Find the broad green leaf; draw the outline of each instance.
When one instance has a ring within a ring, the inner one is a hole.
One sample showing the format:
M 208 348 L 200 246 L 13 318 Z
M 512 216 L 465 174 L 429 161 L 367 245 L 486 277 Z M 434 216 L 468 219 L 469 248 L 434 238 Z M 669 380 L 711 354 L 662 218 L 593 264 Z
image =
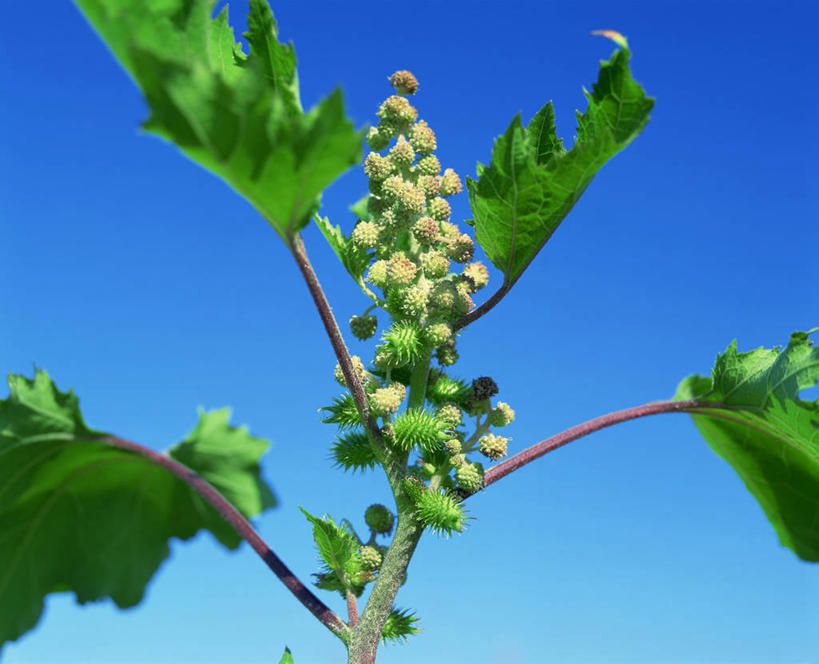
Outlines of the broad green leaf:
M 806 561 L 819 562 L 819 401 L 809 402 L 798 399 L 800 391 L 815 385 L 819 379 L 819 348 L 813 347 L 808 333 L 795 332 L 785 350 L 760 348 L 746 353 L 738 353 L 735 341 L 717 359 L 710 378 L 694 375 L 682 381 L 675 396 L 677 400 L 695 399 L 724 405 L 724 409 L 703 409 L 692 416 L 697 427 L 714 451 L 732 465 L 750 491 L 756 498 L 778 534 L 782 544 Z
M 110 597 L 120 609 L 138 605 L 152 576 L 170 553 L 169 539 L 189 540 L 201 530 L 208 530 L 227 548 L 236 549 L 241 538 L 199 494 L 168 471 L 143 456 L 105 443 L 108 435 L 86 427 L 74 392 L 60 392 L 45 372 L 37 371 L 33 379 L 9 376 L 10 396 L 0 402 L 0 647 L 36 626 L 47 594 L 72 591 L 81 604 Z M 201 414 L 196 430 L 167 453 L 209 481 L 248 518 L 276 504 L 271 491 L 260 478 L 258 459 L 269 444 L 227 424 L 227 410 Z
M 373 299 L 378 301 L 377 297 L 370 291 L 364 282 L 363 276 L 372 258 L 372 254 L 365 251 L 354 245 L 350 238 L 344 236 L 339 226 L 333 226 L 327 218 L 316 215 L 315 220 L 319 228 L 329 244 L 345 268 L 356 283 Z
M 630 51 L 623 49 L 615 52 L 610 60 L 601 62 L 598 80 L 590 93 L 585 91 L 589 106 L 584 114 L 577 113 L 578 135 L 573 147 L 567 152 L 556 134 L 552 103 L 547 103 L 525 128 L 519 115 L 514 118 L 504 134 L 495 141 L 490 165 L 477 164 L 478 180 L 466 179 L 474 219 L 469 221 L 476 227 L 476 239 L 494 265 L 504 273 L 504 282 L 507 287 L 515 282 L 565 218 L 601 167 L 640 133 L 647 122 L 654 102 L 632 78 L 629 69 Z
M 322 189 L 361 158 L 362 132 L 356 132 L 344 113 L 341 93 L 337 90 L 305 114 L 300 105 L 294 48 L 278 42 L 276 24 L 266 0 L 251 0 L 246 36 L 251 52 L 245 55 L 228 22 L 227 6 L 213 19 L 214 0 L 74 0 L 141 89 L 151 110 L 144 128 L 176 144 L 185 154 L 226 181 L 255 207 L 285 241 L 307 224 L 317 210 Z
M 338 525 L 328 516 L 322 519 L 309 514 L 306 510 L 300 508 L 304 514 L 313 526 L 313 537 L 316 543 L 320 557 L 326 567 L 327 571 L 331 571 L 343 577 L 346 563 L 355 556 L 359 548 L 359 544 L 354 534 L 343 525 Z
M 423 631 L 413 625 L 420 620 L 408 611 L 393 608 L 388 616 L 382 631 L 382 642 L 391 641 L 397 643 L 407 640 L 408 636 L 418 633 Z

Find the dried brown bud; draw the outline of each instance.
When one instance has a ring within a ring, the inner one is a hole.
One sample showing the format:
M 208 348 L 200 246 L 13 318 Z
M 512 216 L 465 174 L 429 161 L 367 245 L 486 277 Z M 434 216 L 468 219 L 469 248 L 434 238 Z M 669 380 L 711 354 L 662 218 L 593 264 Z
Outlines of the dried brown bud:
M 406 70 L 400 70 L 392 74 L 389 78 L 389 82 L 395 89 L 398 94 L 402 94 L 414 95 L 418 88 L 418 81 L 412 73 Z

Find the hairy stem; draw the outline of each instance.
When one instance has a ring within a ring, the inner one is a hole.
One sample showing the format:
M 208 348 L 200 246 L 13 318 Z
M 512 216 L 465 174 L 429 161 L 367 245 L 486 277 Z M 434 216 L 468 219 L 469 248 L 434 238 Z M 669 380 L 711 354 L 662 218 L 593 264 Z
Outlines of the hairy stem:
M 317 276 L 307 256 L 302 239 L 299 234 L 295 234 L 290 240 L 290 248 L 313 299 L 341 368 L 343 375 L 352 395 L 367 432 L 372 442 L 383 449 L 383 442 L 377 422 L 370 410 L 368 401 L 360 381 L 353 367 L 352 361 L 331 308 L 324 293 Z
M 589 434 L 612 425 L 650 415 L 666 413 L 685 413 L 708 409 L 725 408 L 723 404 L 693 400 L 684 401 L 668 401 L 654 402 L 604 415 L 593 419 L 571 428 L 538 443 L 512 456 L 486 472 L 484 479 L 484 487 L 494 483 L 518 469 L 554 450 Z
M 100 439 L 109 445 L 138 454 L 171 472 L 194 489 L 210 504 L 216 509 L 219 513 L 253 549 L 299 601 L 321 622 L 334 634 L 346 643 L 349 637 L 349 629 L 342 619 L 329 608 L 302 583 L 273 551 L 235 507 L 214 487 L 192 470 L 169 456 L 138 444 L 115 437 Z
M 346 598 L 348 613 L 348 624 L 351 629 L 355 627 L 358 621 L 359 615 L 358 617 L 357 599 L 355 594 L 348 590 L 346 594 Z

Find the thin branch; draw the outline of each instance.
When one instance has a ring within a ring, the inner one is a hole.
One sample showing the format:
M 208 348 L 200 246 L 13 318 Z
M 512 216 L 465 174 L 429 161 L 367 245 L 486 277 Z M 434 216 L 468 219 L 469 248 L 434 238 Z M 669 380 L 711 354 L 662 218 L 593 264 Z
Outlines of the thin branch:
M 571 428 L 538 443 L 512 456 L 486 472 L 484 479 L 484 487 L 494 483 L 518 469 L 554 450 L 589 434 L 612 425 L 650 415 L 666 413 L 689 412 L 710 409 L 725 409 L 726 405 L 713 402 L 704 402 L 695 400 L 654 402 L 604 415 L 593 419 Z
M 171 472 L 194 489 L 209 503 L 216 509 L 219 513 L 253 549 L 299 601 L 321 622 L 334 634 L 346 643 L 349 631 L 343 620 L 328 607 L 303 584 L 272 550 L 251 525 L 238 511 L 218 490 L 192 470 L 169 456 L 138 444 L 115 437 L 108 437 L 100 440 L 111 445 L 140 455 Z
M 350 629 L 354 628 L 358 622 L 359 617 L 358 612 L 356 595 L 351 591 L 347 590 L 346 598 L 348 613 L 348 622 Z
M 380 429 L 370 410 L 368 401 L 360 381 L 354 369 L 351 358 L 337 323 L 315 272 L 307 256 L 301 236 L 297 234 L 291 238 L 290 247 L 297 264 L 304 278 L 325 328 L 341 368 L 343 375 L 352 395 L 368 434 L 374 442 L 383 448 L 383 442 Z
M 470 324 L 487 313 L 498 304 L 511 289 L 515 282 L 505 282 L 490 298 L 478 307 L 454 323 L 453 330 L 458 330 Z

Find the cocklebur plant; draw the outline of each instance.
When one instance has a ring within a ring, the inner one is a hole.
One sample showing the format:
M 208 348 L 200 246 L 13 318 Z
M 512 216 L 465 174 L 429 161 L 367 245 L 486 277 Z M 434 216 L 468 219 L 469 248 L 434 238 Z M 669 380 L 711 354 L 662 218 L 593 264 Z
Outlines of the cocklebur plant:
M 144 92 L 152 109 L 147 128 L 176 143 L 187 155 L 217 173 L 251 201 L 288 246 L 302 272 L 337 355 L 336 379 L 342 392 L 321 410 L 325 421 L 339 429 L 329 448 L 334 465 L 350 470 L 383 470 L 395 504 L 371 504 L 363 513 L 369 533 L 357 534 L 346 515 L 307 516 L 322 561 L 314 585 L 342 597 L 348 609 L 345 621 L 289 572 L 246 520 L 274 502 L 257 468 L 265 443 L 229 426 L 224 412 L 204 414 L 195 432 L 164 456 L 85 426 L 74 394 L 59 392 L 44 372 L 10 379 L 11 395 L 1 406 L 0 532 L 7 535 L 0 546 L 0 641 L 13 640 L 36 623 L 46 594 L 72 588 L 80 601 L 109 596 L 122 607 L 136 604 L 173 536 L 185 539 L 206 528 L 229 548 L 244 538 L 296 596 L 347 647 L 349 662 L 373 662 L 379 641 L 404 639 L 417 631 L 415 616 L 395 603 L 415 547 L 425 531 L 447 536 L 469 527 L 465 503 L 471 495 L 556 447 L 618 421 L 663 412 L 690 412 L 710 444 L 732 463 L 762 504 L 784 543 L 807 561 L 819 558 L 812 497 L 816 495 L 816 407 L 798 400 L 799 390 L 817 382 L 817 356 L 806 333 L 793 334 L 787 349 L 738 354 L 733 345 L 718 360 L 711 378 L 692 377 L 681 384 L 676 401 L 649 404 L 592 420 L 502 460 L 511 446 L 502 429 L 516 414 L 491 376 L 459 377 L 458 362 L 463 332 L 507 294 L 601 166 L 644 128 L 652 103 L 630 76 L 628 45 L 615 33 L 620 49 L 604 64 L 578 123 L 578 139 L 568 151 L 556 137 L 551 106 L 545 106 L 525 128 L 517 117 L 496 143 L 489 166 L 478 166 L 478 179 L 464 179 L 436 157 L 439 139 L 413 100 L 423 91 L 409 71 L 396 72 L 367 132 L 354 132 L 336 93 L 305 114 L 300 102 L 292 48 L 278 43 L 271 13 L 264 2 L 251 2 L 247 54 L 235 42 L 224 11 L 212 20 L 209 2 L 78 2 Z M 311 221 L 317 224 L 362 293 L 362 311 L 348 322 L 353 337 L 371 341 L 369 356 L 351 357 L 307 257 L 299 231 Z M 343 231 L 318 214 L 320 192 L 340 173 L 362 160 L 370 192 L 355 208 L 357 223 Z M 85 559 L 89 551 L 105 551 L 124 505 L 132 503 L 149 481 L 153 491 L 133 529 L 132 557 Z M 464 222 L 452 218 L 451 198 L 469 194 L 476 243 Z M 488 299 L 489 271 L 476 255 L 482 250 L 504 279 Z M 13 536 L 36 522 L 27 538 Z

